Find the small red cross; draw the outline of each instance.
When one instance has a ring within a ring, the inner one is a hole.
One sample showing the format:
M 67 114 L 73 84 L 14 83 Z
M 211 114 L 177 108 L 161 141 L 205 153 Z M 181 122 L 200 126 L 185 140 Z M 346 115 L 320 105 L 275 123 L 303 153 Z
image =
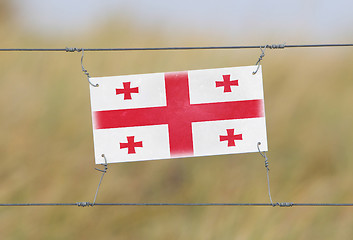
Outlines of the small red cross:
M 223 77 L 223 81 L 216 81 L 216 87 L 224 87 L 224 92 L 231 92 L 231 86 L 239 86 L 238 81 L 239 80 L 230 80 L 230 75 L 222 75 Z
M 128 148 L 128 154 L 134 154 L 136 153 L 135 148 L 136 147 L 143 147 L 142 142 L 143 141 L 135 142 L 134 140 L 135 136 L 127 136 L 127 143 L 120 143 L 120 149 L 127 148 Z
M 226 129 L 227 133 L 227 135 L 225 136 L 220 135 L 220 141 L 228 141 L 228 147 L 235 146 L 235 140 L 243 140 L 242 138 L 242 134 L 240 134 L 234 135 L 234 129 Z
M 131 86 L 130 88 L 131 82 L 123 82 L 123 89 L 116 89 L 116 95 L 120 94 L 124 94 L 124 100 L 131 99 L 132 99 L 131 94 L 132 93 L 139 93 L 138 87 L 131 88 Z

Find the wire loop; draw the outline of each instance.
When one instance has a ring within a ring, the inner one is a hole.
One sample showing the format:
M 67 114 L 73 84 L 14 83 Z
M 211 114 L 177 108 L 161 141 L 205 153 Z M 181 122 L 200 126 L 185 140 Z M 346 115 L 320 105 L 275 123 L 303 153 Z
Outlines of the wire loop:
M 104 170 L 103 170 L 96 168 L 94 168 L 98 171 L 102 172 L 102 177 L 101 175 L 100 181 L 97 188 L 95 195 L 94 200 L 92 204 L 93 207 L 95 204 L 99 189 L 102 182 L 104 176 L 107 171 L 108 167 L 108 164 L 106 158 L 104 154 L 100 155 L 104 158 L 105 163 L 101 165 L 105 166 L 104 167 Z
M 270 45 L 266 45 L 264 48 L 264 50 L 260 45 L 260 49 L 262 53 L 261 54 L 258 60 L 255 65 L 257 65 L 257 69 L 251 74 L 255 75 L 258 71 L 260 67 L 260 63 L 265 55 L 265 52 L 266 48 Z
M 257 145 L 258 150 L 260 154 L 265 160 L 265 165 L 267 177 L 268 193 L 270 201 L 272 205 L 272 206 L 276 206 L 278 204 L 274 204 L 272 200 L 270 186 L 269 172 L 269 170 L 270 172 L 268 159 L 265 152 L 261 152 L 260 148 L 259 147 L 261 144 L 261 142 L 258 142 Z
M 257 69 L 251 74 L 255 75 L 258 71 L 260 67 L 260 63 L 265 55 L 265 52 L 266 48 L 271 49 L 284 49 L 286 47 L 285 43 L 281 44 L 274 44 L 270 45 L 260 46 L 259 47 L 261 51 L 261 54 L 258 60 L 255 65 L 257 65 Z
M 88 72 L 84 67 L 83 64 L 84 54 L 84 50 L 83 48 L 79 50 L 82 51 L 81 62 L 81 67 L 83 72 L 87 77 L 87 79 L 90 85 L 94 87 L 98 87 L 100 85 L 98 84 L 93 84 L 90 80 L 90 76 Z M 73 47 L 73 51 L 77 50 L 78 49 L 74 48 Z M 68 49 L 71 50 L 72 50 L 72 49 Z

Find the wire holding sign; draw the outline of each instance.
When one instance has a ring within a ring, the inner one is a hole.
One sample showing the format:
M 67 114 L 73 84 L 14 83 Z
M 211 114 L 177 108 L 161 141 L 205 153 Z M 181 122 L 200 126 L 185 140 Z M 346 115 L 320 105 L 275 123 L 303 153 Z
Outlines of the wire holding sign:
M 274 205 L 272 200 L 271 193 L 270 184 L 269 169 L 270 171 L 269 166 L 269 164 L 268 159 L 265 152 L 261 152 L 260 148 L 261 142 L 258 142 L 257 147 L 260 154 L 265 160 L 265 164 L 267 179 L 268 193 L 271 204 Z
M 260 67 L 260 64 L 262 60 L 265 55 L 265 52 L 267 45 L 263 48 L 261 47 L 260 46 L 261 54 L 258 60 L 255 65 L 257 66 L 256 70 L 251 74 L 255 75 L 257 73 Z
M 94 206 L 97 198 L 98 192 L 102 182 L 104 176 L 107 171 L 108 167 L 107 159 L 106 158 L 105 154 L 102 154 L 102 156 L 104 159 L 104 164 L 101 164 L 105 167 L 104 168 L 103 170 L 96 168 L 94 168 L 98 171 L 102 172 L 102 175 L 99 182 L 95 195 L 92 205 L 93 206 Z
M 91 78 L 89 73 L 88 72 L 84 67 L 83 65 L 84 53 L 84 49 L 79 50 L 82 51 L 81 62 L 81 68 L 83 73 L 87 76 L 87 80 L 91 86 L 96 87 L 100 86 L 98 85 L 100 84 L 94 84 L 90 81 L 90 77 Z

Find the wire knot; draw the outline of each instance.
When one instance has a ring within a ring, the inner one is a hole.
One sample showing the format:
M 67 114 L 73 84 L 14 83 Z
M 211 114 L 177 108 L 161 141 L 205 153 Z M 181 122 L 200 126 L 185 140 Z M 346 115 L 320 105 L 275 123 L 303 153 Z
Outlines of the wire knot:
M 270 169 L 269 168 L 269 164 L 268 159 L 265 159 L 265 169 L 266 167 L 269 171 Z
M 282 207 L 291 207 L 295 204 L 292 202 L 282 202 L 280 203 L 278 202 L 272 205 L 273 207 L 277 206 Z
M 285 47 L 285 43 L 281 44 L 278 44 L 266 45 L 266 48 L 273 49 L 284 49 Z
M 95 205 L 89 202 L 78 202 L 75 204 L 79 207 L 82 207 L 93 206 Z
M 66 47 L 65 50 L 67 52 L 80 52 L 84 49 L 80 48 L 74 48 L 76 47 L 72 48 Z
M 105 163 L 104 164 L 100 164 L 104 166 L 104 169 L 101 169 L 95 168 L 96 170 L 101 172 L 106 173 L 108 168 L 108 164 L 106 158 L 104 154 L 100 155 L 104 158 Z

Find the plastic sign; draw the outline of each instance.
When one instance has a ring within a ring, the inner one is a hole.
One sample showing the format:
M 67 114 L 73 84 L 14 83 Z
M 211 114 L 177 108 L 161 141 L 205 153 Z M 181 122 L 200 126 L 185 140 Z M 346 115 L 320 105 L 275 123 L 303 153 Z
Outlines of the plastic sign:
M 96 164 L 105 163 L 102 154 L 106 156 L 108 163 L 200 156 L 253 152 L 257 152 L 257 143 L 261 141 L 261 150 L 267 151 L 267 144 L 262 76 L 261 67 L 256 75 L 251 74 L 257 66 L 239 67 L 188 71 L 182 72 L 160 73 L 107 77 L 91 78 L 91 82 L 98 83 L 99 87 L 90 86 L 95 154 Z

